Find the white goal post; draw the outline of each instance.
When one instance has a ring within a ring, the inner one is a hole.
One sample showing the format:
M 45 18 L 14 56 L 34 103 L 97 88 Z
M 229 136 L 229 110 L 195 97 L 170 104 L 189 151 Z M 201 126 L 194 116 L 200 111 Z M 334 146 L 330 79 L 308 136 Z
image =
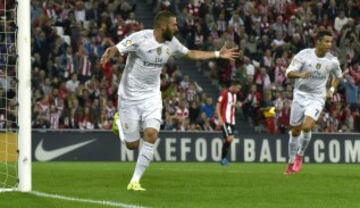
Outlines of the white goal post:
M 18 88 L 18 101 L 19 105 L 18 118 L 19 129 L 18 136 L 18 148 L 19 152 L 18 159 L 18 173 L 19 179 L 18 190 L 24 192 L 29 192 L 32 188 L 31 165 L 32 161 L 31 154 L 31 23 L 30 0 L 18 0 L 17 19 L 17 24 L 18 28 L 17 35 L 18 68 L 18 77 L 19 81 Z
M 5 107 L 0 107 L 5 114 L 5 124 L 1 127 L 0 152 L 0 162 L 1 167 L 0 172 L 2 179 L 0 182 L 0 192 L 11 191 L 15 191 L 28 192 L 32 190 L 31 163 L 32 163 L 31 154 L 31 15 L 30 0 L 4 0 L 1 12 L 1 21 L 2 25 L 1 34 L 5 38 L 1 40 L 2 47 L 5 46 L 6 52 L 0 52 L 1 60 L 7 60 L 0 63 L 3 70 L 1 80 L 7 82 L 17 82 L 16 87 L 12 86 L 10 88 L 15 91 L 16 93 L 16 105 L 17 112 L 15 121 L 7 120 L 9 108 L 7 104 L 11 98 L 3 97 L 1 99 L 5 100 Z M 15 45 L 15 49 L 17 58 L 15 67 L 16 73 L 16 77 L 8 74 L 8 68 L 14 67 L 13 63 L 9 64 L 9 57 L 15 57 L 14 51 L 9 52 L 9 48 L 11 48 Z M 9 31 L 7 29 L 8 22 L 16 23 L 16 29 Z M 9 89 L 9 85 L 5 84 L 5 86 L 0 86 L 5 92 Z M 15 35 L 15 38 L 9 41 L 7 36 Z M 12 122 L 11 126 L 7 125 Z

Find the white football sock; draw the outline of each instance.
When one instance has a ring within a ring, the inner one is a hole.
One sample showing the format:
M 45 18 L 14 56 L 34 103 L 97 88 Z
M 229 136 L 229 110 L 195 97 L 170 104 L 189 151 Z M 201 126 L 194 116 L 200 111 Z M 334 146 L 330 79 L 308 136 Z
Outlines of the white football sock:
M 139 182 L 143 174 L 146 169 L 150 164 L 151 161 L 153 160 L 154 150 L 155 145 L 144 141 L 140 149 L 135 169 L 131 182 Z
M 288 162 L 289 164 L 293 164 L 294 163 L 294 159 L 299 147 L 299 140 L 300 140 L 302 136 L 302 132 L 299 136 L 294 137 L 294 135 L 293 137 L 291 132 L 290 135 L 288 146 L 289 161 Z
M 312 132 L 310 131 L 308 132 L 303 132 L 303 135 L 301 139 L 300 140 L 300 147 L 297 153 L 302 156 L 303 156 L 305 151 L 308 146 L 309 142 L 310 143 Z

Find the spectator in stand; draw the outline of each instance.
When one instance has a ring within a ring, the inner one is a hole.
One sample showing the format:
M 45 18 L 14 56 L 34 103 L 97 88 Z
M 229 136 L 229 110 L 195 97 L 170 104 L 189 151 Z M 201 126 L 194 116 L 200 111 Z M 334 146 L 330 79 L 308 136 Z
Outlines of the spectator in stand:
M 334 28 L 336 32 L 340 33 L 343 27 L 347 24 L 350 19 L 349 18 L 345 16 L 345 12 L 342 9 L 339 14 L 340 15 L 336 17 L 334 23 Z
M 207 98 L 206 99 L 206 103 L 202 105 L 201 111 L 205 113 L 206 117 L 209 119 L 213 117 L 215 112 L 215 107 L 213 103 L 213 98 L 209 97 Z
M 290 126 L 289 122 L 290 118 L 290 110 L 291 104 L 289 100 L 285 100 L 283 103 L 283 107 L 279 109 L 276 109 L 277 115 L 277 120 L 278 124 L 277 124 L 279 132 L 285 134 L 283 133 L 287 133 Z
M 349 64 L 347 69 L 345 70 L 348 71 L 350 75 L 354 80 L 356 85 L 359 86 L 360 86 L 360 68 L 359 63 L 358 63 L 352 62 L 354 63 Z
M 66 82 L 66 88 L 69 92 L 73 93 L 78 89 L 79 85 L 79 80 L 78 82 L 77 74 L 72 74 L 71 77 L 71 79 Z
M 284 1 L 232 2 L 228 6 L 227 2 L 216 2 L 213 7 L 209 7 L 208 14 L 200 16 L 200 20 L 206 16 L 210 19 L 214 19 L 217 25 L 216 32 L 210 22 L 205 21 L 212 34 L 216 34 L 213 38 L 215 43 L 229 39 L 226 30 L 241 31 L 239 35 L 239 41 L 235 41 L 239 48 L 244 51 L 249 60 L 245 60 L 245 65 L 248 71 L 247 79 L 251 84 L 259 81 L 259 79 L 252 79 L 259 74 L 262 67 L 267 67 L 267 71 L 270 77 L 270 82 L 288 90 L 292 90 L 292 88 L 287 89 L 290 81 L 281 75 L 281 73 L 294 53 L 304 48 L 313 46 L 316 32 L 323 27 L 335 31 L 332 27 L 335 23 L 335 18 L 340 16 L 341 10 L 345 11 L 345 15 L 349 20 L 338 33 L 341 39 L 347 27 L 358 38 L 355 27 L 359 25 L 358 13 L 354 12 L 360 6 L 352 1 L 340 2 L 332 0 L 326 3 L 318 2 L 313 0 L 304 2 L 289 1 L 291 2 Z M 354 63 L 353 61 L 359 59 L 356 44 L 356 38 L 353 45 L 341 44 L 338 39 L 333 51 L 337 51 L 340 59 L 345 59 L 347 63 Z M 260 54 L 261 58 L 267 49 L 270 50 L 271 56 L 275 58 L 281 58 L 284 64 L 277 64 L 273 63 L 266 66 L 264 61 L 260 60 L 258 56 L 250 55 L 248 41 L 253 40 L 250 36 L 254 36 L 257 50 L 255 54 Z M 223 63 L 218 63 L 211 69 L 219 71 L 211 73 L 218 75 L 212 77 L 216 80 L 212 83 L 221 84 L 225 84 L 224 79 L 229 72 L 223 68 Z M 235 77 L 242 74 L 237 70 L 244 64 L 239 61 L 236 66 Z M 234 24 L 233 20 L 238 17 L 245 23 L 243 24 Z M 260 62 L 260 66 L 252 68 L 251 64 L 255 61 Z M 270 45 L 269 40 L 275 38 L 279 40 L 273 42 L 274 49 Z M 229 13 L 226 8 L 230 5 L 236 9 Z M 260 95 L 264 93 L 263 89 L 257 89 Z M 344 102 L 344 95 L 342 92 L 340 102 Z M 259 26 L 256 25 L 260 19 Z M 347 26 L 350 24 L 354 25 L 351 27 Z M 246 90 L 246 84 L 243 89 Z M 330 110 L 326 108 L 325 111 Z
M 187 107 L 186 106 L 186 102 L 185 100 L 181 100 L 176 108 L 176 113 L 175 111 L 174 119 L 176 119 L 179 124 L 179 128 L 183 131 L 185 130 L 187 126 L 185 124 L 186 121 L 184 120 L 188 119 L 189 115 L 189 111 Z
M 244 101 L 243 109 L 245 116 L 247 119 L 251 127 L 258 124 L 257 115 L 257 111 L 259 107 L 261 99 L 261 95 L 257 90 L 257 88 L 255 84 L 254 83 L 251 87 L 249 92 L 246 97 Z
M 356 85 L 354 79 L 349 75 L 345 75 L 344 78 L 346 78 L 342 81 L 341 86 L 345 87 L 345 91 L 346 105 L 347 103 L 350 107 L 350 109 L 355 110 L 358 106 L 359 87 L 359 86 Z
M 277 131 L 277 126 L 275 125 L 276 121 L 276 113 L 275 104 L 273 101 L 272 97 L 272 93 L 269 91 L 265 91 L 264 94 L 264 98 L 260 104 L 260 110 L 262 113 L 261 117 L 263 118 L 262 121 L 264 123 L 267 130 L 267 133 L 272 134 L 276 133 Z
M 189 113 L 190 123 L 195 124 L 198 119 L 199 119 L 199 114 L 200 116 L 201 111 L 200 107 L 197 101 L 193 101 L 191 104 L 190 108 L 189 109 Z

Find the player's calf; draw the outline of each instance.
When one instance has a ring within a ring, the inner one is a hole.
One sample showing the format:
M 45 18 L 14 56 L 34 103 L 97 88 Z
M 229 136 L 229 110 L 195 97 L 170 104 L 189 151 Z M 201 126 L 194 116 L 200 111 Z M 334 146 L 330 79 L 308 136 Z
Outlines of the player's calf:
M 153 144 L 155 143 L 158 137 L 158 131 L 156 129 L 152 128 L 146 128 L 144 131 L 144 137 L 145 141 L 146 141 Z

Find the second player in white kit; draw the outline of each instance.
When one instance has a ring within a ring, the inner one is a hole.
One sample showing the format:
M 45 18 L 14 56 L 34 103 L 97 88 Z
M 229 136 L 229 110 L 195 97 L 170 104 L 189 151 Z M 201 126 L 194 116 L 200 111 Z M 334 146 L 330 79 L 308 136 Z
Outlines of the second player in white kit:
M 160 75 L 163 65 L 166 64 L 170 56 L 174 55 L 178 57 L 181 57 L 187 54 L 189 50 L 180 43 L 175 37 L 170 41 L 160 43 L 156 41 L 153 30 L 145 30 L 134 33 L 117 44 L 116 47 L 121 54 L 129 54 L 126 61 L 127 63 L 120 82 L 118 91 L 119 107 L 119 112 L 120 118 L 127 118 L 121 121 L 122 128 L 124 133 L 124 137 L 127 142 L 132 142 L 140 139 L 140 126 L 142 122 L 142 129 L 153 128 L 159 131 L 161 122 L 162 102 L 160 88 Z
M 332 45 L 333 38 L 331 33 L 327 31 L 319 31 L 315 49 L 313 48 L 305 49 L 296 54 L 286 71 L 286 76 L 289 78 L 295 79 L 293 95 L 293 100 L 291 108 L 290 119 L 291 132 L 289 142 L 289 163 L 284 174 L 288 175 L 300 171 L 302 166 L 303 158 L 304 153 L 311 139 L 311 130 L 318 119 L 322 111 L 325 104 L 325 100 L 327 96 L 332 96 L 339 82 L 339 79 L 342 78 L 342 73 L 338 59 L 329 52 Z M 326 85 L 331 73 L 333 76 L 331 87 L 327 93 Z
M 139 148 L 140 131 L 144 131 L 144 141 L 140 149 L 139 154 L 133 176 L 127 188 L 128 190 L 139 191 L 144 191 L 140 184 L 140 180 L 145 170 L 149 165 L 153 158 L 155 144 L 162 120 L 161 119 L 162 104 L 160 88 L 160 75 L 162 68 L 167 62 L 170 56 L 181 57 L 197 60 L 202 60 L 214 58 L 223 58 L 232 60 L 240 55 L 235 49 L 228 49 L 224 47 L 219 51 L 214 51 L 210 52 L 206 51 L 190 50 L 181 44 L 173 35 L 178 31 L 177 25 L 176 16 L 167 11 L 162 11 L 157 14 L 154 21 L 154 30 L 143 30 L 135 33 L 124 39 L 114 47 L 108 48 L 102 57 L 101 64 L 107 63 L 109 59 L 120 54 L 127 54 L 126 66 L 121 79 L 118 92 L 120 124 L 119 130 L 120 138 L 125 140 L 126 145 L 128 149 L 135 149 Z
M 330 74 L 334 74 L 338 78 L 342 78 L 342 71 L 341 71 L 338 59 L 330 53 L 326 53 L 325 57 L 318 57 L 315 53 L 315 48 L 310 49 L 305 49 L 299 52 L 294 58 L 286 73 L 294 71 L 306 71 L 311 73 L 307 79 L 300 78 L 295 80 L 293 96 L 294 95 L 292 104 L 290 122 L 291 126 L 296 126 L 302 123 L 303 115 L 309 116 L 317 120 L 323 108 L 327 94 L 326 85 Z

